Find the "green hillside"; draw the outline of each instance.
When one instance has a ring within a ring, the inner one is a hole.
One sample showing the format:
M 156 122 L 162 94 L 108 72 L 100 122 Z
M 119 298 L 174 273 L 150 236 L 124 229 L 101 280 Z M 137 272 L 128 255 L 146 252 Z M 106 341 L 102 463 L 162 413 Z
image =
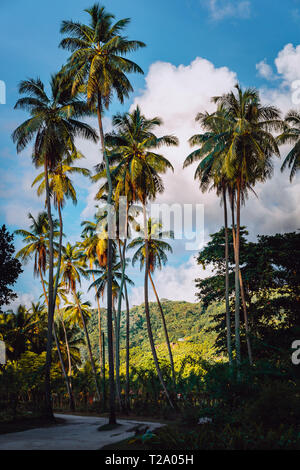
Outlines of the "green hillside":
M 215 304 L 204 311 L 200 303 L 191 303 L 183 301 L 174 301 L 162 299 L 162 305 L 165 316 L 169 334 L 170 341 L 181 350 L 184 344 L 186 350 L 187 344 L 200 347 L 205 345 L 205 350 L 212 350 L 215 342 L 216 333 L 208 330 L 214 325 L 212 317 L 222 309 L 219 305 Z M 133 307 L 130 311 L 130 342 L 133 354 L 146 353 L 150 351 L 149 343 L 143 304 Z M 155 342 L 157 346 L 163 346 L 165 342 L 163 327 L 158 306 L 156 302 L 150 303 L 151 321 Z M 94 310 L 88 326 L 92 345 L 96 359 L 99 354 L 98 339 L 98 320 L 97 311 Z M 121 325 L 121 355 L 125 345 L 125 312 L 122 312 Z M 103 330 L 106 335 L 106 312 L 103 308 L 102 313 L 102 320 Z M 86 357 L 85 347 L 82 354 Z

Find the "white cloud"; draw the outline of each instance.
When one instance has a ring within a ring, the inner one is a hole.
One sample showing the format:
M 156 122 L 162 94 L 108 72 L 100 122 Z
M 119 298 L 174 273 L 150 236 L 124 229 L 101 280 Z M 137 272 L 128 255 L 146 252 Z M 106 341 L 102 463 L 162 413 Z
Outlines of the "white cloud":
M 203 278 L 211 275 L 212 271 L 211 269 L 204 270 L 198 266 L 194 255 L 189 258 L 187 262 L 183 263 L 179 266 L 172 266 L 170 265 L 163 268 L 163 270 L 155 272 L 153 278 L 159 297 L 171 300 L 184 300 L 190 302 L 196 302 L 195 291 L 195 278 Z M 138 305 L 144 302 L 144 291 L 143 287 L 133 287 L 131 290 L 130 300 L 132 305 Z M 156 301 L 150 281 L 149 282 L 149 301 Z
M 277 77 L 274 74 L 272 67 L 266 62 L 266 59 L 265 59 L 256 64 L 256 68 L 260 76 L 268 80 L 273 80 Z
M 36 301 L 35 296 L 31 293 L 17 293 L 17 298 L 12 301 L 8 306 L 4 307 L 4 310 L 10 310 L 10 309 L 14 311 L 20 306 L 18 305 L 23 305 L 27 308 L 31 307 L 31 303 Z
M 300 45 L 295 47 L 290 43 L 285 46 L 278 54 L 277 58 L 275 60 L 275 64 L 278 72 L 283 78 L 286 84 L 290 84 L 295 80 L 300 80 Z
M 209 0 L 205 2 L 210 12 L 211 18 L 216 21 L 222 20 L 226 18 L 234 17 L 235 18 L 246 19 L 250 17 L 251 13 L 251 5 L 250 1 L 230 0 Z

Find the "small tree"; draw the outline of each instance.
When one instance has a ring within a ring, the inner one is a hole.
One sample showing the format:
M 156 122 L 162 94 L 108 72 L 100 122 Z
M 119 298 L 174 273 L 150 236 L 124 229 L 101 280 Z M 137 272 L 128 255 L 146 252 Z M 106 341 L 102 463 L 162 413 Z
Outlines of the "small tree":
M 9 233 L 4 224 L 0 229 L 0 310 L 3 305 L 8 304 L 17 297 L 17 294 L 9 287 L 15 284 L 19 275 L 23 272 L 20 261 L 14 257 L 15 248 L 13 242 L 14 236 Z

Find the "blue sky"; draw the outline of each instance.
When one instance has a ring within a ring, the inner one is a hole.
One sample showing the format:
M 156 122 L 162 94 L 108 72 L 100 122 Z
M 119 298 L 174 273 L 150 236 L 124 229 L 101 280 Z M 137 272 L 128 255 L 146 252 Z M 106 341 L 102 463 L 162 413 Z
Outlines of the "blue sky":
M 238 80 L 245 86 L 254 86 L 260 89 L 264 100 L 280 106 L 285 113 L 292 106 L 290 88 L 293 81 L 300 78 L 300 51 L 296 48 L 300 41 L 300 0 L 277 1 L 201 0 L 111 0 L 103 3 L 117 18 L 130 17 L 132 21 L 128 31 L 128 37 L 145 41 L 148 47 L 134 54 L 134 59 L 144 70 L 145 76 L 131 76 L 135 91 L 123 107 L 114 101 L 106 118 L 106 124 L 109 128 L 111 115 L 118 111 L 127 111 L 130 105 L 139 103 L 149 117 L 158 114 L 165 120 L 163 131 L 178 134 L 183 145 L 175 151 L 168 150 L 167 155 L 175 165 L 175 176 L 166 175 L 166 191 L 161 202 L 176 202 L 179 192 L 184 203 L 205 203 L 205 236 L 221 226 L 221 211 L 218 200 L 211 194 L 204 197 L 200 195 L 190 173 L 183 178 L 180 169 L 188 150 L 185 140 L 197 130 L 193 122 L 196 112 L 209 108 L 209 95 L 226 91 Z M 56 72 L 66 60 L 68 54 L 57 47 L 61 38 L 59 30 L 62 19 L 86 20 L 87 15 L 82 11 L 93 3 L 86 0 L 71 0 L 44 2 L 38 0 L 14 1 L 1 0 L 0 11 L 1 68 L 0 79 L 7 84 L 7 103 L 0 106 L 0 161 L 1 173 L 0 192 L 1 202 L 0 219 L 12 231 L 26 224 L 26 216 L 30 209 L 34 215 L 43 208 L 43 199 L 37 199 L 30 186 L 35 173 L 30 162 L 30 149 L 18 157 L 10 137 L 14 128 L 26 118 L 24 113 L 12 110 L 17 98 L 17 84 L 22 79 L 39 76 L 46 84 L 50 74 Z M 259 200 L 251 199 L 245 209 L 245 219 L 253 234 L 298 229 L 300 225 L 298 206 L 299 178 L 290 186 L 287 176 L 275 171 L 273 180 L 258 190 Z M 162 285 L 162 297 L 194 299 L 193 279 L 201 274 L 191 258 L 195 253 L 186 251 L 182 241 L 174 244 L 174 253 L 165 271 L 157 274 L 157 280 Z M 64 212 L 65 232 L 73 242 L 78 237 L 81 219 L 92 216 L 94 190 L 88 181 L 79 178 L 76 182 L 79 202 L 76 208 L 68 204 Z M 23 302 L 39 296 L 40 286 L 32 280 L 30 264 L 15 286 Z M 98 149 L 82 142 L 81 147 L 87 157 L 85 165 L 92 168 L 98 157 Z M 142 300 L 142 278 L 131 269 L 137 285 L 132 292 L 133 304 Z M 20 240 L 16 240 L 17 248 L 21 246 Z

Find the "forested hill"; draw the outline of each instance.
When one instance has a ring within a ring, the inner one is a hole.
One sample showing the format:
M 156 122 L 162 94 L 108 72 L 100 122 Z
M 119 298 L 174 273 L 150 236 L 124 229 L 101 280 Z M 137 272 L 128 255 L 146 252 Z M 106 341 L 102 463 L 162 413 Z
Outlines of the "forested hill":
M 200 303 L 191 303 L 183 301 L 174 301 L 163 299 L 161 301 L 166 320 L 170 341 L 174 343 L 193 342 L 206 341 L 212 345 L 215 337 L 215 332 L 208 331 L 213 325 L 213 316 L 221 310 L 216 304 L 204 311 Z M 131 347 L 136 347 L 145 350 L 149 350 L 149 343 L 144 308 L 144 304 L 132 307 L 130 311 L 130 339 Z M 154 338 L 157 345 L 164 343 L 165 341 L 163 326 L 158 306 L 156 302 L 150 302 L 151 324 Z M 95 309 L 89 323 L 89 329 L 91 337 L 91 341 L 94 349 L 98 351 L 98 314 Z M 121 347 L 125 347 L 125 312 L 122 312 L 121 327 Z M 103 329 L 106 334 L 106 311 L 102 310 L 102 317 Z

